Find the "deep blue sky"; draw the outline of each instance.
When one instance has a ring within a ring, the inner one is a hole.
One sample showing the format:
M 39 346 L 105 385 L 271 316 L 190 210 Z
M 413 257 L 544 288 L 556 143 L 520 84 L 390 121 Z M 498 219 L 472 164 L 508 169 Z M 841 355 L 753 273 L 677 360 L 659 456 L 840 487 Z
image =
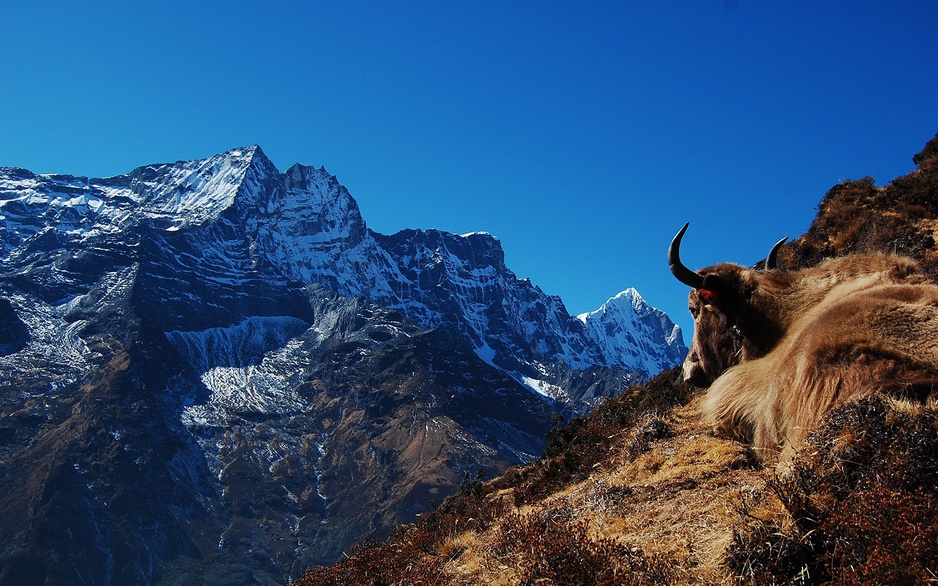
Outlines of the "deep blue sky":
M 370 227 L 386 234 L 405 228 L 437 228 L 453 232 L 488 231 L 501 239 L 510 269 L 564 300 L 571 314 L 592 310 L 630 285 L 690 331 L 685 288 L 670 277 L 664 260 L 667 243 L 684 221 L 691 220 L 684 257 L 692 267 L 728 260 L 748 263 L 763 257 L 778 237 L 805 232 L 826 189 L 844 179 L 872 175 L 880 185 L 913 169 L 911 158 L 938 130 L 938 1 L 732 0 L 573 2 L 365 2 L 121 2 L 0 2 L 0 166 L 21 166 L 36 172 L 97 176 L 121 174 L 145 164 L 206 157 L 238 146 L 259 144 L 282 171 L 296 162 L 325 167 L 350 189 Z

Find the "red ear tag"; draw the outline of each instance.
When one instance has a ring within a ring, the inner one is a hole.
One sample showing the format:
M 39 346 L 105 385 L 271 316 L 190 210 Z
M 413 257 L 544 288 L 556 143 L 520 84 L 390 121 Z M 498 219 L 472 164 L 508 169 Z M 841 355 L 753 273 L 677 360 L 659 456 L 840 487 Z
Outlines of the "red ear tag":
M 719 299 L 718 295 L 714 291 L 707 289 L 697 289 L 698 298 L 708 305 L 719 306 Z

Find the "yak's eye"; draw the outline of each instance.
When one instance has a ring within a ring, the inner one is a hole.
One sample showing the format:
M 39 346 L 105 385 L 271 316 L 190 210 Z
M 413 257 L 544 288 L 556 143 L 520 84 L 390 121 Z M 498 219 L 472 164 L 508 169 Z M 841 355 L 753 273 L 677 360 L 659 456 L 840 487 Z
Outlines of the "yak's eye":
M 689 310 L 693 318 L 696 320 L 699 314 L 699 307 L 695 305 L 691 306 L 689 306 Z

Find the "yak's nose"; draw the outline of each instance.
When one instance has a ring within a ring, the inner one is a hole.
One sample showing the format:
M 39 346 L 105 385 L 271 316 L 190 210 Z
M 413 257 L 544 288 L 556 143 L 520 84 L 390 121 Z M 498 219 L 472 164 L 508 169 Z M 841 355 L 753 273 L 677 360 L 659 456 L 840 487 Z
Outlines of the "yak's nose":
M 712 381 L 706 374 L 700 363 L 696 352 L 692 351 L 684 361 L 682 370 L 684 382 L 691 385 L 702 388 L 709 387 Z

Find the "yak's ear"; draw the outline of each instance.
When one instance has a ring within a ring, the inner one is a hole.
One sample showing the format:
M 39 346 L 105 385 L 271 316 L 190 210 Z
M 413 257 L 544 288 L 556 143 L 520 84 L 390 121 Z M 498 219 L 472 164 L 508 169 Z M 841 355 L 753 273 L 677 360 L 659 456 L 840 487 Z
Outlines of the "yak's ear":
M 703 285 L 698 291 L 698 297 L 703 299 L 705 303 L 713 305 L 730 318 L 735 320 L 743 310 L 751 293 L 747 294 L 743 289 L 736 276 L 732 274 L 725 276 L 710 274 L 705 277 Z M 708 295 L 712 301 L 707 301 Z M 712 293 L 702 293 L 707 291 Z
M 696 290 L 698 299 L 706 305 L 714 306 L 719 308 L 721 304 L 719 296 L 716 292 L 710 289 L 702 288 Z
M 702 286 L 697 289 L 698 298 L 705 304 L 722 308 L 722 300 L 726 287 L 724 281 L 718 276 L 713 274 L 709 274 L 704 277 Z
M 723 278 L 716 274 L 706 274 L 703 280 L 703 284 L 701 288 L 706 289 L 717 291 L 721 290 L 726 286 Z

